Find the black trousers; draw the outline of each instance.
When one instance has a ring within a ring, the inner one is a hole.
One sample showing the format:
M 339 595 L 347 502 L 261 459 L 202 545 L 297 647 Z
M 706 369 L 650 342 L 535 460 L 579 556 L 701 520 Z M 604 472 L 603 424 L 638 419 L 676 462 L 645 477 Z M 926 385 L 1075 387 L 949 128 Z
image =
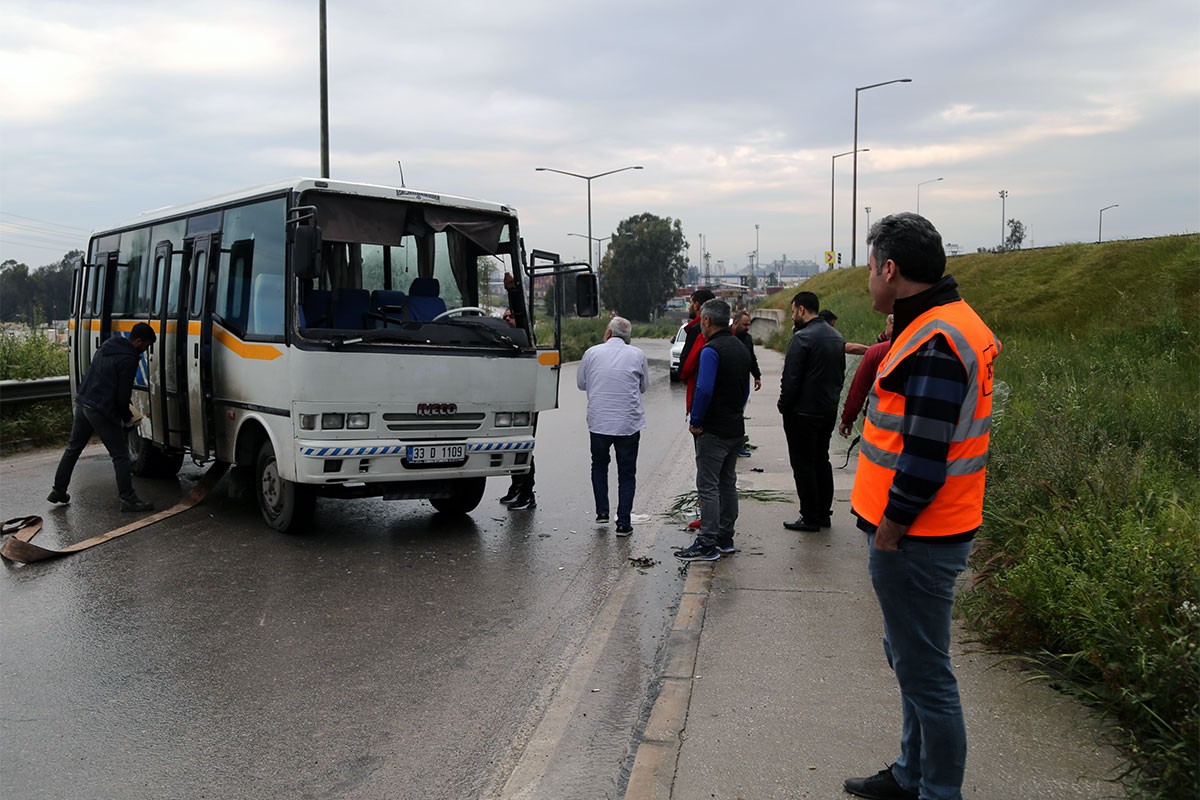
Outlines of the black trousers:
M 835 411 L 825 415 L 810 415 L 787 413 L 783 415 L 784 429 L 788 446 L 789 457 L 800 505 L 800 514 L 802 521 L 827 525 L 832 513 L 833 493 L 833 477 L 829 454 L 831 436 L 836 424 L 837 415 Z
M 73 425 L 69 441 L 56 471 L 53 488 L 62 494 L 67 491 L 75 465 L 82 451 L 86 447 L 94 433 L 102 440 L 112 460 L 119 494 L 122 501 L 135 502 L 139 499 L 134 489 L 131 476 L 131 465 L 127 441 L 121 424 L 99 411 L 77 404 L 74 411 Z

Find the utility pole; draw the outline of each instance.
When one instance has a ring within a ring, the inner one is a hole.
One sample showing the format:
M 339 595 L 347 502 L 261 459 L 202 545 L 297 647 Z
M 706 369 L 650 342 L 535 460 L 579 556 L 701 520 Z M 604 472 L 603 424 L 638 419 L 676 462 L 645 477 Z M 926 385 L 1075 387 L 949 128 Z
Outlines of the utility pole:
M 326 0 L 319 0 L 319 29 L 320 107 L 321 166 L 321 178 L 330 178 L 328 103 L 327 46 Z

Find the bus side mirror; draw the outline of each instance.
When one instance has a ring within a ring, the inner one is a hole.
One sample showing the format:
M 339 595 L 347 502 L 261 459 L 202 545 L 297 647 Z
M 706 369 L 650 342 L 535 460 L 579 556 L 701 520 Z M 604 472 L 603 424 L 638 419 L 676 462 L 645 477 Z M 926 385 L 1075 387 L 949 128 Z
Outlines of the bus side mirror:
M 300 279 L 304 280 L 318 277 L 321 270 L 320 258 L 322 246 L 322 232 L 318 226 L 295 226 L 292 230 L 292 259 L 294 274 Z
M 576 275 L 575 298 L 576 316 L 581 317 L 597 317 L 599 312 L 598 299 L 598 283 L 596 275 L 592 273 L 581 273 Z

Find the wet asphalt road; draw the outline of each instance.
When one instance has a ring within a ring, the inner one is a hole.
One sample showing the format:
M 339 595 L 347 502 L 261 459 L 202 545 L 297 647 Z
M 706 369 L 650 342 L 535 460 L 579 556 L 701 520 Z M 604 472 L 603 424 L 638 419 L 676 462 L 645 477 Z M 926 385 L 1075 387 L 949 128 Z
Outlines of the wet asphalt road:
M 0 667 L 4 676 L 0 715 L 0 798 L 618 798 L 654 691 L 655 659 L 683 582 L 669 549 L 687 538 L 676 525 L 656 515 L 629 539 L 615 539 L 612 527 L 593 525 L 583 393 L 575 389 L 575 365 L 566 365 L 560 383 L 560 409 L 542 414 L 538 435 L 537 510 L 508 513 L 496 501 L 508 480 L 492 479 L 483 503 L 469 517 L 443 518 L 424 501 L 321 501 L 311 533 L 287 537 L 264 528 L 252 500 L 230 500 L 224 481 L 200 507 L 79 555 L 25 567 L 5 562 L 0 579 Z M 94 448 L 79 461 L 69 507 L 49 509 L 44 500 L 59 452 L 43 451 L 0 460 L 0 504 L 4 518 L 39 512 L 47 521 L 37 543 L 59 547 L 131 521 L 117 510 L 110 461 Z M 656 514 L 690 486 L 690 441 L 682 422 L 682 388 L 667 381 L 667 341 L 638 341 L 650 357 L 652 380 L 639 459 L 638 513 Z M 139 491 L 162 509 L 174 503 L 202 474 L 189 464 L 176 482 L 139 482 Z M 629 565 L 631 554 L 662 562 L 644 571 Z

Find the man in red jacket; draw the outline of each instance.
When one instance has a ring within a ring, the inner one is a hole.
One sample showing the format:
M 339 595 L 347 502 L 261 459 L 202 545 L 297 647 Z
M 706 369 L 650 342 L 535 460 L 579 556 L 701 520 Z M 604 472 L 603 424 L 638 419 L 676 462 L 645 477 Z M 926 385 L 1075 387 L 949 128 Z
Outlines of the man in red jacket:
M 710 289 L 699 289 L 692 294 L 689 305 L 689 312 L 692 317 L 687 326 L 684 346 L 680 356 L 680 377 L 686 384 L 686 402 L 685 413 L 690 413 L 699 365 L 699 354 L 707 342 L 700 325 L 700 309 L 703 304 L 716 296 Z
M 838 432 L 845 438 L 849 437 L 855 422 L 864 410 L 867 395 L 876 376 L 878 366 L 890 348 L 893 328 L 893 315 L 889 313 L 881 341 L 867 348 L 857 369 L 844 405 Z

